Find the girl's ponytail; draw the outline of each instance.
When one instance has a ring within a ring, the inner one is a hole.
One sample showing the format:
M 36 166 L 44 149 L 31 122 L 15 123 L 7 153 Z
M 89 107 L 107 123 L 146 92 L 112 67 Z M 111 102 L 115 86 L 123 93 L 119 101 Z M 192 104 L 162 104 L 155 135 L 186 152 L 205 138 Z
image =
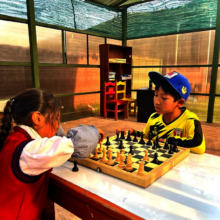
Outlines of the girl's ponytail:
M 13 98 L 9 98 L 11 99 L 6 103 L 6 105 L 4 109 L 4 115 L 2 119 L 2 124 L 0 134 L 0 150 L 2 149 L 5 138 L 6 139 L 10 132 L 12 128 L 12 121 L 13 107 L 15 100 Z

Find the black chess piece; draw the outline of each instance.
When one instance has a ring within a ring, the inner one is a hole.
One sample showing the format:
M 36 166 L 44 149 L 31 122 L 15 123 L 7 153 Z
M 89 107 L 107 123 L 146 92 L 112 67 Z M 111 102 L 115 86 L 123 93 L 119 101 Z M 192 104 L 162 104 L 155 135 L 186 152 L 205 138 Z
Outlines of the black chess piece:
M 145 142 L 143 138 L 143 132 L 141 132 L 141 136 L 140 134 L 141 138 L 141 141 L 140 139 L 139 144 L 143 144 L 144 146 Z
M 125 131 L 121 131 L 121 135 L 120 139 L 125 139 L 124 132 Z
M 128 132 L 128 134 L 126 140 L 127 141 L 131 141 L 130 133 L 130 129 Z
M 129 154 L 133 155 L 134 154 L 133 150 L 133 146 L 131 145 L 130 144 L 130 149 Z
M 131 141 L 136 142 L 138 142 L 137 137 L 137 133 L 138 132 L 134 131 L 134 139 Z
M 72 169 L 73 172 L 78 172 L 79 170 L 77 166 L 77 161 L 74 161 L 74 167 Z
M 160 144 L 159 143 L 159 137 L 157 135 L 156 140 L 156 146 L 157 148 L 161 148 Z
M 107 135 L 106 140 L 107 138 L 105 145 L 107 145 L 107 146 L 112 144 L 110 143 L 109 138 Z
M 117 136 L 116 141 L 120 141 L 119 134 L 119 132 L 116 133 Z
M 170 143 L 170 148 L 168 152 L 168 154 L 173 154 L 174 152 L 173 153 L 173 148 L 171 144 Z
M 152 149 L 155 149 L 153 150 L 157 149 L 156 142 L 155 140 L 153 143 Z
M 159 164 L 158 155 L 157 151 L 156 153 L 155 151 L 154 158 L 151 162 L 152 163 Z
M 169 150 L 168 141 L 167 139 L 166 141 L 163 149 Z
M 148 134 L 148 143 L 147 141 L 146 145 L 152 145 L 151 138 L 152 140 L 152 133 L 150 131 Z
M 120 140 L 119 149 L 124 149 L 123 142 L 123 140 Z
M 173 141 L 173 145 L 174 143 L 173 148 L 173 152 L 178 153 L 179 151 L 177 146 L 178 142 L 179 141 Z

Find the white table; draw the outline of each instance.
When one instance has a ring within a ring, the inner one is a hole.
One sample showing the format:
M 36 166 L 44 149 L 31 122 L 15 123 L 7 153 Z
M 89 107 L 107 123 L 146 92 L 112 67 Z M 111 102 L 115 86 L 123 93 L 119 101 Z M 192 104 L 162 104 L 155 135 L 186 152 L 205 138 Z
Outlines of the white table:
M 220 219 L 220 157 L 207 154 L 200 155 L 192 154 L 163 176 L 157 180 L 151 185 L 146 188 L 143 188 L 121 180 L 79 165 L 79 172 L 71 172 L 73 165 L 71 162 L 66 162 L 60 167 L 54 168 L 52 173 L 66 180 L 67 181 L 101 197 L 132 213 L 145 219 L 156 219 L 160 220 L 173 219 L 200 219 L 198 220 L 206 219 L 215 220 Z

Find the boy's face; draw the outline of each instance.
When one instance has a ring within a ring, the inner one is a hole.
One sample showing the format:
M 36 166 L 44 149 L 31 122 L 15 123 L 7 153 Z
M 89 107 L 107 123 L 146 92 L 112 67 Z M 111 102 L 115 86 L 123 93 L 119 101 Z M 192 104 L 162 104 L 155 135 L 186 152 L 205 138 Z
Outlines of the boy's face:
M 158 114 L 168 114 L 174 112 L 174 110 L 179 108 L 181 105 L 180 106 L 179 101 L 178 99 L 175 103 L 174 101 L 174 97 L 169 94 L 165 93 L 162 89 L 160 86 L 158 90 L 155 90 L 154 101 L 154 105 L 155 109 Z

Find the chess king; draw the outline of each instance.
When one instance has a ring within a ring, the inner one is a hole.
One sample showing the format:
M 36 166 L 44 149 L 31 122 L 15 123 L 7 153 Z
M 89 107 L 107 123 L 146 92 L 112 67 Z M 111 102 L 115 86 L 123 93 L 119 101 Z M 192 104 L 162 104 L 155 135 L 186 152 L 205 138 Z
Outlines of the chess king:
M 190 84 L 187 78 L 175 71 L 169 73 L 164 76 L 157 72 L 153 71 L 149 73 L 150 80 L 155 84 L 154 107 L 156 112 L 150 116 L 144 129 L 144 136 L 146 139 L 151 131 L 153 140 L 158 136 L 161 142 L 165 142 L 166 138 L 169 144 L 173 144 L 173 142 L 177 141 L 177 145 L 186 148 L 190 149 L 190 151 L 199 154 L 203 154 L 206 148 L 204 136 L 202 130 L 201 124 L 197 115 L 189 110 L 185 107 L 183 107 L 189 96 L 191 88 Z M 133 129 L 128 128 L 124 130 L 130 130 L 131 135 L 133 133 Z

